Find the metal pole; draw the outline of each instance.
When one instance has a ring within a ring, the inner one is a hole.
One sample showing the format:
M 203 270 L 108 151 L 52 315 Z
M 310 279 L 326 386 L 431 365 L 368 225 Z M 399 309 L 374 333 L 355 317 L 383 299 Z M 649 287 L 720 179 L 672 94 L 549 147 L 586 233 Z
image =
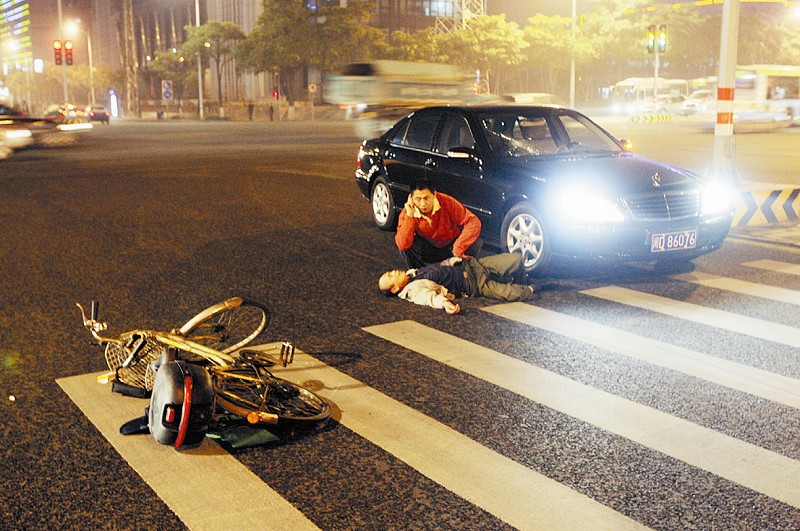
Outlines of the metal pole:
M 58 22 L 58 36 L 59 40 L 63 43 L 64 42 L 63 35 L 62 3 L 61 0 L 57 0 Z M 68 93 L 67 82 L 66 65 L 63 60 L 61 65 L 62 75 L 63 93 L 64 103 L 66 104 L 68 101 Z
M 653 111 L 657 111 L 657 96 L 658 82 L 660 63 L 660 58 L 659 53 L 658 42 L 656 41 L 654 49 L 654 71 L 653 94 L 652 99 L 653 107 Z
M 91 104 L 94 105 L 96 101 L 95 96 L 94 78 L 93 69 L 93 59 L 92 46 L 90 34 L 90 30 L 86 29 L 87 42 L 87 46 L 89 66 L 90 86 Z
M 723 6 L 720 53 L 720 67 L 718 79 L 717 98 L 717 116 L 715 128 L 714 151 L 712 174 L 714 178 L 726 180 L 733 184 L 738 184 L 738 177 L 733 166 L 733 159 L 735 152 L 735 138 L 733 132 L 734 95 L 739 21 L 739 0 L 727 0 Z
M 198 98 L 199 116 L 201 120 L 204 119 L 203 98 L 203 84 L 202 75 L 201 52 L 197 52 L 198 81 Z M 200 13 L 199 0 L 195 0 L 196 27 L 200 27 Z
M 575 58 L 575 36 L 577 12 L 577 0 L 572 0 L 572 18 L 571 27 L 572 45 L 570 69 L 570 97 L 569 104 L 570 108 L 575 108 L 575 95 L 576 71 Z

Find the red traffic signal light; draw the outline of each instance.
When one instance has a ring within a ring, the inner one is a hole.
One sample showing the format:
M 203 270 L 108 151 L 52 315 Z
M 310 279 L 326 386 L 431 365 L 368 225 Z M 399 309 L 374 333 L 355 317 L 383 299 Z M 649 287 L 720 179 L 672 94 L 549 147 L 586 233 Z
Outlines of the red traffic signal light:
M 59 40 L 54 40 L 52 44 L 53 49 L 54 53 L 54 61 L 56 65 L 62 65 L 62 42 Z
M 273 94 L 272 92 L 273 98 L 274 100 L 278 100 L 279 98 L 279 91 L 277 90 L 273 90 Z
M 74 43 L 70 40 L 66 40 L 64 43 L 64 57 L 66 65 L 73 65 L 73 53 Z

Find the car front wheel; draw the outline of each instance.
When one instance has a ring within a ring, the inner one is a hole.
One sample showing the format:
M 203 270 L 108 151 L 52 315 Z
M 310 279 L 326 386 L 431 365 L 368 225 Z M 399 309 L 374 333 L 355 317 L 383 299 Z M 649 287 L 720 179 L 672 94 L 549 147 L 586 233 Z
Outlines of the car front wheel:
M 524 266 L 527 272 L 541 272 L 547 267 L 551 256 L 551 245 L 541 216 L 533 206 L 527 203 L 522 203 L 513 207 L 506 215 L 502 226 L 501 239 L 503 249 L 507 252 L 516 252 L 522 254 L 524 258 Z
M 374 223 L 382 230 L 390 231 L 395 227 L 397 220 L 397 216 L 394 209 L 394 201 L 390 190 L 384 179 L 378 178 L 373 186 L 371 194 L 371 201 Z

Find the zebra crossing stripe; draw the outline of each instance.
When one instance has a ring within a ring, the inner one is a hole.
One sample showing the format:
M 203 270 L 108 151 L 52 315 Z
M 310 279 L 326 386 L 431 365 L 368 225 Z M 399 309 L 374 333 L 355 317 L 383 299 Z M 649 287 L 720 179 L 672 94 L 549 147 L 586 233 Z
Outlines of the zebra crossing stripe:
M 390 453 L 427 477 L 514 527 L 521 529 L 647 529 L 639 523 L 562 484 L 487 448 L 458 432 L 298 350 L 292 365 L 285 369 L 276 368 L 273 372 L 283 378 L 299 383 L 313 381 L 321 385 L 313 386 L 315 392 L 334 403 L 341 412 L 341 418 L 336 419 L 344 426 Z M 373 333 L 381 328 L 371 327 L 367 331 Z
M 747 281 L 713 275 L 696 271 L 690 273 L 673 275 L 672 278 L 686 282 L 713 288 L 742 294 L 746 295 L 794 305 L 800 305 L 800 292 L 794 290 Z
M 497 316 L 564 336 L 619 354 L 673 370 L 723 386 L 795 408 L 800 410 L 800 380 L 726 360 L 630 333 L 604 325 L 527 304 L 517 302 L 486 307 L 481 309 Z
M 189 529 L 229 530 L 264 529 L 266 525 L 274 529 L 313 530 L 319 529 L 299 511 L 214 441 L 206 438 L 198 448 L 177 452 L 172 447 L 158 444 L 150 435 L 124 436 L 118 432 L 122 422 L 141 416 L 149 401 L 127 397 L 111 392 L 108 385 L 97 384 L 97 374 L 86 374 L 56 380 L 58 384 L 117 451 Z
M 795 507 L 800 508 L 800 462 L 657 410 L 591 387 L 486 348 L 411 321 L 403 321 L 364 328 L 368 332 L 541 404 L 613 433 Z
M 800 276 L 800 265 L 778 261 L 764 259 L 758 260 L 742 263 L 743 266 L 765 270 L 769 271 L 782 273 Z
M 607 286 L 581 291 L 580 293 L 607 300 L 718 328 L 793 347 L 800 347 L 800 329 L 794 327 L 711 308 L 693 304 L 617 286 Z

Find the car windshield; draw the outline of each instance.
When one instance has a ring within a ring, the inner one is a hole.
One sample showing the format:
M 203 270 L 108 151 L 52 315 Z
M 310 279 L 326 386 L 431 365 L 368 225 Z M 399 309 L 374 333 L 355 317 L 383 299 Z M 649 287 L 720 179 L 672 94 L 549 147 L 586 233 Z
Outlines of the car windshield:
M 493 152 L 502 157 L 522 157 L 580 154 L 604 154 L 620 152 L 622 148 L 611 136 L 592 122 L 579 114 L 559 113 L 543 113 L 533 110 L 528 113 L 501 111 L 486 113 L 479 116 L 488 142 Z

